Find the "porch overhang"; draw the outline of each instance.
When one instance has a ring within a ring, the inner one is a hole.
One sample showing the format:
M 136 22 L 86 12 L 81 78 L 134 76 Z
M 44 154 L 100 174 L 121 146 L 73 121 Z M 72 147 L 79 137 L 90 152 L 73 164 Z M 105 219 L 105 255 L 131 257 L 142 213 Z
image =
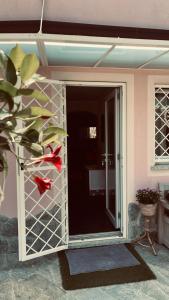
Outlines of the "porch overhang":
M 113 38 L 117 37 L 119 38 L 136 39 L 161 40 L 169 40 L 169 30 L 145 28 L 131 27 L 114 26 L 89 24 L 77 23 L 64 22 L 52 21 L 44 20 L 42 26 L 42 32 L 45 34 L 50 34 L 73 35 L 86 36 L 109 37 Z M 13 21 L 0 21 L 0 33 L 38 33 L 40 25 L 40 20 L 15 20 Z
M 35 51 L 40 59 L 42 66 L 63 66 L 99 68 L 148 69 L 169 69 L 169 30 L 154 29 L 98 25 L 74 23 L 62 22 L 48 21 L 30 20 L 32 21 L 0 21 L 0 48 L 9 53 L 10 49 L 17 43 L 21 44 L 26 52 Z

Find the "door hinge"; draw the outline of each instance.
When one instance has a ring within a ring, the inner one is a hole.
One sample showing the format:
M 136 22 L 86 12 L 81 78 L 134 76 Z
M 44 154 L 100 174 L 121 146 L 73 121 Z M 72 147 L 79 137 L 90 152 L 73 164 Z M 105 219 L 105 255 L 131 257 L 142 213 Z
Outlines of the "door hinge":
M 118 219 L 122 218 L 121 217 L 121 212 L 118 212 Z
M 118 153 L 117 156 L 117 160 L 120 160 L 120 153 Z

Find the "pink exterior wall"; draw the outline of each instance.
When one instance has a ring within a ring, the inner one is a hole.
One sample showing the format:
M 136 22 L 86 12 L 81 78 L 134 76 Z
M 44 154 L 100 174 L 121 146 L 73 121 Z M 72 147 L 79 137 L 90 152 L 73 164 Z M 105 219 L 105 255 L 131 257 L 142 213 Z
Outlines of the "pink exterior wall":
M 134 87 L 135 109 L 135 167 L 135 189 L 146 187 L 156 187 L 158 183 L 169 183 L 169 170 L 165 172 L 166 176 L 161 176 L 160 173 L 161 172 L 159 169 L 159 177 L 155 171 L 149 172 L 148 165 L 148 158 L 147 151 L 149 151 L 147 142 L 148 128 L 148 113 L 147 111 L 148 107 L 147 102 L 149 99 L 147 98 L 148 90 L 148 75 L 169 75 L 169 72 L 165 71 L 144 71 L 135 73 Z M 169 83 L 169 77 L 168 80 Z
M 164 183 L 169 181 L 169 169 L 165 176 L 155 176 L 152 171 L 150 176 L 147 166 L 148 163 L 147 158 L 148 145 L 147 144 L 147 127 L 148 123 L 147 114 L 148 77 L 148 75 L 169 75 L 169 71 L 157 71 L 139 70 L 132 73 L 131 70 L 110 70 L 109 68 L 108 72 L 118 72 L 134 74 L 134 116 L 135 120 L 134 124 L 135 138 L 135 147 L 134 151 L 135 155 L 135 163 L 134 161 L 135 169 L 135 181 L 134 185 L 136 190 L 141 187 L 154 187 L 159 182 L 164 182 Z M 6 187 L 5 200 L 1 207 L 0 214 L 4 214 L 13 217 L 17 215 L 16 192 L 15 164 L 15 162 L 10 157 L 9 169 L 9 173 L 7 178 Z M 41 73 L 48 75 L 44 70 L 41 70 Z M 102 69 L 102 73 L 106 71 L 106 69 Z M 92 69 L 86 69 L 89 71 Z M 134 199 L 131 199 L 132 202 Z M 51 69 L 54 70 L 54 68 Z

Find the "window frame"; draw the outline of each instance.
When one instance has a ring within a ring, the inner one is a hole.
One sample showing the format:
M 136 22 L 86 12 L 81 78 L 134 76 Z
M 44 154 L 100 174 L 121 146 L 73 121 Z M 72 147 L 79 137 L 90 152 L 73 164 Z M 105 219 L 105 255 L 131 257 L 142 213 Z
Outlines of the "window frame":
M 169 157 L 165 159 L 157 159 L 155 156 L 155 88 L 158 87 L 169 87 L 169 75 L 149 75 L 147 81 L 148 85 L 147 104 L 147 120 L 148 120 L 147 124 L 148 128 L 147 133 L 147 148 L 148 172 L 150 176 L 152 176 L 152 172 L 153 170 L 153 176 L 166 176 L 169 169 Z M 159 170 L 162 172 L 158 172 Z

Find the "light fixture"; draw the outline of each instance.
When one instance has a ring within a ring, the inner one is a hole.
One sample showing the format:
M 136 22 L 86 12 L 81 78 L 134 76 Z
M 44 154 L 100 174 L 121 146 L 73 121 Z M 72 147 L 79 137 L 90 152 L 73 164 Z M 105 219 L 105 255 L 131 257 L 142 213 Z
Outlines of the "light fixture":
M 116 45 L 116 49 L 120 49 L 133 50 L 154 50 L 165 51 L 169 50 L 169 47 L 165 47 L 149 46 L 141 46 L 137 45 L 139 46 L 133 45 Z
M 44 41 L 45 45 L 48 46 L 63 46 L 78 47 L 86 47 L 90 48 L 88 47 L 95 48 L 105 48 L 107 49 L 112 47 L 112 45 L 104 44 L 100 44 L 80 43 L 62 42 L 54 42 Z

